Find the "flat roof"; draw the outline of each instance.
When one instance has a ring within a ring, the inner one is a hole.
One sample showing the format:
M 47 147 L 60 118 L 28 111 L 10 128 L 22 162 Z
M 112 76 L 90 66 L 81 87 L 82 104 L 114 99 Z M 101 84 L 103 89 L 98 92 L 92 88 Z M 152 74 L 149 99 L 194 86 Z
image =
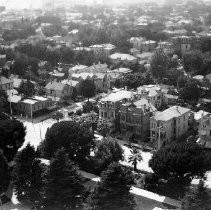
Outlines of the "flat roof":
M 26 99 L 21 102 L 29 104 L 34 104 L 38 102 L 37 100 L 30 99 Z

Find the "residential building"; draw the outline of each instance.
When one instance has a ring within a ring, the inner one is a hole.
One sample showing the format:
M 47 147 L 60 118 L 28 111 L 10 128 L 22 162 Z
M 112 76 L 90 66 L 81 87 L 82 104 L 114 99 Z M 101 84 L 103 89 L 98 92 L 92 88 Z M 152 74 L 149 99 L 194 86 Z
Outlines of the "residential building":
M 164 100 L 164 92 L 160 86 L 156 85 L 145 85 L 143 86 L 139 86 L 141 87 L 137 88 L 137 93 L 142 97 L 148 99 L 151 104 L 157 108 L 159 108 L 162 104 Z
M 170 53 L 173 52 L 173 44 L 169 42 L 159 42 L 157 48 L 160 49 L 164 49 L 162 50 L 166 53 Z
M 99 117 L 105 119 L 110 120 L 115 119 L 116 115 L 117 115 L 122 104 L 124 104 L 127 102 L 131 102 L 131 101 L 134 97 L 134 93 L 130 91 L 124 90 L 117 90 L 117 92 L 113 92 L 109 94 L 105 97 L 100 100 L 99 103 Z
M 23 100 L 18 101 L 14 107 L 15 111 L 19 114 L 21 114 L 28 117 L 33 118 L 34 115 L 42 110 L 48 109 L 48 108 L 52 107 L 53 103 L 52 99 L 38 96 L 36 96 L 32 98 L 28 98 Z
M 178 106 L 173 106 L 169 108 L 162 112 L 155 112 L 154 117 L 153 115 L 150 119 L 150 139 L 153 144 L 154 144 L 155 148 L 160 149 L 160 147 L 166 144 L 167 143 L 177 139 L 188 131 L 189 123 L 189 116 L 191 111 L 190 109 Z
M 198 131 L 199 139 L 196 141 L 201 144 L 206 148 L 211 148 L 211 114 L 209 113 L 210 114 L 205 114 L 205 116 L 202 112 L 201 118 L 201 122 L 200 120 Z
M 138 141 L 144 141 L 149 139 L 150 122 L 150 118 L 152 115 L 152 113 L 156 111 L 156 109 L 153 105 L 149 103 L 147 99 L 141 98 L 143 99 L 133 102 L 126 103 L 122 105 L 119 112 L 120 114 L 120 122 L 121 132 L 123 133 L 127 133 L 129 132 L 136 135 Z
M 51 82 L 50 82 L 45 86 L 46 94 L 48 98 L 52 98 L 53 101 L 58 101 L 66 99 L 71 98 L 73 91 L 73 87 L 72 87 L 69 85 L 58 82 L 53 81 Z
M 7 78 L 3 76 L 1 76 L 0 79 L 0 89 L 6 91 L 12 89 L 13 89 L 13 80 Z

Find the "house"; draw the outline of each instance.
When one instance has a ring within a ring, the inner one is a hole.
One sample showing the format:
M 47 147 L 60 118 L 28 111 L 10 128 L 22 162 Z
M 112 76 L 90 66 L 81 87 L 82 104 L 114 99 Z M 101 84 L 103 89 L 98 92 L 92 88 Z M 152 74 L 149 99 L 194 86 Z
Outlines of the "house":
M 134 95 L 134 93 L 130 91 L 124 90 L 118 90 L 115 92 L 113 92 L 109 94 L 105 97 L 100 100 L 98 105 L 99 109 L 99 118 L 101 118 L 109 120 L 115 119 L 116 115 L 117 115 L 122 104 L 129 102 L 133 99 Z
M 200 82 L 203 82 L 204 80 L 204 76 L 202 75 L 196 75 L 192 78 Z
M 69 85 L 54 81 L 52 82 L 50 82 L 45 86 L 46 94 L 48 98 L 52 98 L 53 101 L 58 101 L 63 100 L 67 98 L 71 98 L 73 91 L 73 87 L 72 87 Z
M 78 63 L 78 65 L 71 67 L 68 72 L 69 72 L 69 76 L 70 76 L 74 73 L 77 73 L 81 71 L 79 70 L 83 70 L 87 68 L 89 66 L 83 65 L 79 65 Z
M 141 86 L 137 88 L 137 93 L 143 97 L 149 100 L 150 103 L 157 108 L 159 108 L 162 104 L 164 100 L 164 92 L 160 86 L 156 85 L 143 85 L 145 86 Z
M 0 67 L 3 67 L 5 65 L 6 61 L 6 54 L 0 54 Z
M 33 118 L 33 116 L 42 110 L 48 109 L 48 108 L 52 107 L 53 103 L 52 99 L 38 96 L 36 96 L 34 97 L 25 99 L 17 102 L 15 109 L 18 114 L 21 114 L 28 117 Z
M 211 148 L 211 115 L 210 113 L 206 115 L 203 115 L 202 113 L 201 119 L 199 125 L 198 131 L 199 139 L 198 138 L 197 142 L 202 145 L 206 148 Z
M 3 76 L 0 76 L 0 89 L 6 91 L 12 89 L 13 89 L 13 80 L 7 78 Z
M 171 42 L 163 41 L 164 42 L 159 42 L 157 47 L 158 49 L 162 49 L 165 53 L 169 53 L 173 52 L 173 44 Z
M 150 119 L 150 139 L 153 144 L 154 144 L 155 148 L 160 149 L 161 146 L 166 144 L 167 143 L 177 139 L 188 131 L 189 123 L 189 116 L 191 111 L 190 109 L 178 106 L 173 106 L 169 108 L 162 112 L 155 112 L 155 113 Z
M 121 131 L 122 133 L 131 132 L 131 133 L 136 135 L 137 136 L 139 141 L 144 141 L 148 139 L 149 138 L 150 122 L 150 118 L 152 115 L 152 113 L 156 111 L 156 109 L 153 105 L 149 103 L 147 99 L 141 98 L 143 99 L 133 102 L 131 102 L 123 104 L 122 105 L 119 112 L 120 114 L 120 125 Z
M 156 41 L 151 40 L 147 40 L 147 41 L 142 42 L 140 49 L 140 52 L 153 52 L 155 49 L 157 45 Z

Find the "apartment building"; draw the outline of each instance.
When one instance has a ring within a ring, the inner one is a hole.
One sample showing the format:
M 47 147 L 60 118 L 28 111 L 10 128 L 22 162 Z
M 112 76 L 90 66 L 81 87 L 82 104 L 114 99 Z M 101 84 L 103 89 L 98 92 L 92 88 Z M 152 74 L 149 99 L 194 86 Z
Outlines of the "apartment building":
M 150 119 L 150 139 L 153 144 L 154 144 L 155 148 L 159 149 L 161 149 L 159 148 L 167 143 L 177 139 L 188 131 L 189 123 L 189 118 L 191 110 L 190 109 L 178 106 L 173 106 L 168 109 L 162 112 L 156 112 Z
M 126 103 L 122 105 L 119 112 L 120 114 L 120 125 L 121 131 L 123 134 L 129 132 L 136 135 L 139 142 L 140 141 L 144 141 L 149 139 L 150 122 L 150 118 L 152 115 L 152 113 L 156 111 L 156 109 L 153 105 L 149 103 L 147 99 L 141 98 L 143 99 L 133 102 Z

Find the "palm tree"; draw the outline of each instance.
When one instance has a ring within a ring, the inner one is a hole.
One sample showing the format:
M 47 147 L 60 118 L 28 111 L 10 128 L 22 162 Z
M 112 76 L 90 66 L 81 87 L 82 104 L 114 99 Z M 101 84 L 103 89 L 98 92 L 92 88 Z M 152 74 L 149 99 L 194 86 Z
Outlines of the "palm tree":
M 143 159 L 140 152 L 135 148 L 132 148 L 131 152 L 131 156 L 130 154 L 128 161 L 130 164 L 131 162 L 134 167 L 134 171 L 137 171 L 137 165 L 138 161 L 142 161 Z

